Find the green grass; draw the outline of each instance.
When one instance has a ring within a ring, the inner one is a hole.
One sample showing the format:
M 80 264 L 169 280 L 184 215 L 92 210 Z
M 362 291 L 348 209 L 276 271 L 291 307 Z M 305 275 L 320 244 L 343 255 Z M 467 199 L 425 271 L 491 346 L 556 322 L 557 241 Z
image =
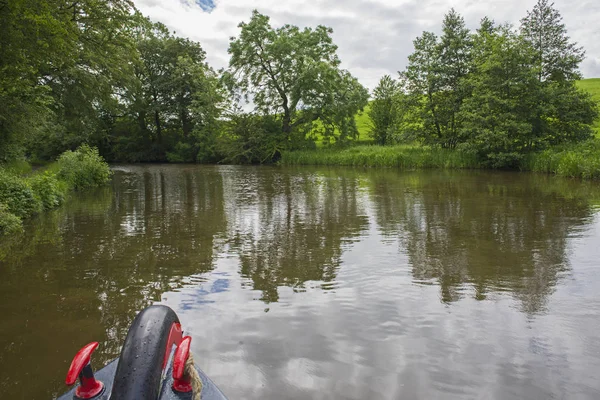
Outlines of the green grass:
M 586 179 L 600 179 L 600 140 L 594 139 L 583 143 L 553 148 L 529 155 L 522 166 L 522 170 L 555 174 L 560 176 L 571 177 Z
M 584 79 L 576 82 L 578 88 L 585 90 L 591 94 L 593 99 L 600 105 L 600 78 L 592 78 L 588 79 Z M 594 125 L 596 132 L 596 137 L 600 138 L 600 116 L 596 121 Z
M 326 165 L 372 167 L 393 167 L 408 170 L 431 168 L 461 169 L 466 168 L 480 168 L 481 166 L 473 155 L 458 151 L 438 148 L 432 148 L 423 146 L 403 145 L 389 146 L 361 145 L 344 149 L 329 148 L 310 151 L 299 151 L 283 153 L 280 165 Z

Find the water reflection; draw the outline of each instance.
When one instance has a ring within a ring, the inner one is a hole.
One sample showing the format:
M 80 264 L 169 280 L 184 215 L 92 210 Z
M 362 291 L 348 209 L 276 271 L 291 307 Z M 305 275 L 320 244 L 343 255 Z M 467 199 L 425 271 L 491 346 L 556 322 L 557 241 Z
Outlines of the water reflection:
M 77 348 L 91 340 L 100 341 L 98 364 L 117 356 L 131 319 L 147 304 L 160 300 L 178 311 L 196 338 L 194 350 L 201 355 L 202 365 L 233 398 L 433 398 L 443 393 L 445 398 L 474 398 L 489 390 L 492 398 L 545 398 L 596 392 L 583 366 L 600 366 L 599 357 L 587 357 L 587 352 L 600 351 L 598 309 L 600 304 L 587 294 L 600 278 L 590 266 L 599 255 L 597 246 L 588 246 L 574 255 L 573 242 L 600 239 L 595 207 L 600 197 L 598 185 L 527 174 L 468 172 L 435 172 L 401 173 L 393 170 L 303 169 L 155 165 L 151 166 L 116 166 L 112 187 L 76 197 L 60 209 L 31 220 L 24 235 L 0 241 L 0 311 L 5 318 L 0 327 L 0 398 L 47 398 L 61 391 L 64 372 Z M 562 343 L 564 332 L 580 332 L 586 350 L 576 341 Z M 23 385 L 33 373 L 37 383 Z M 573 296 L 572 282 L 580 284 Z
M 229 240 L 232 244 L 231 248 L 240 258 L 240 271 L 242 275 L 251 279 L 253 288 L 262 291 L 261 299 L 266 302 L 278 301 L 278 286 L 289 286 L 301 291 L 306 281 L 321 281 L 326 289 L 335 278 L 342 252 L 342 243 L 358 236 L 368 227 L 368 220 L 356 177 L 328 176 L 306 172 L 293 173 L 270 169 L 253 169 L 244 174 L 225 174 L 227 187 L 240 190 L 229 195 L 227 214 L 230 220 Z
M 400 235 L 403 239 L 401 245 L 410 257 L 414 279 L 421 282 L 435 281 L 440 287 L 442 302 L 452 302 L 461 298 L 463 285 L 470 282 L 475 289 L 475 299 L 484 300 L 490 291 L 512 291 L 522 302 L 523 309 L 531 313 L 543 309 L 547 297 L 552 291 L 560 275 L 569 269 L 566 248 L 569 234 L 589 221 L 591 210 L 585 197 L 573 197 L 569 189 L 577 185 L 565 185 L 566 182 L 542 176 L 530 175 L 472 173 L 468 175 L 452 173 L 440 173 L 433 175 L 404 175 L 391 180 L 387 174 L 376 175 L 372 182 L 378 224 L 386 235 Z
M 0 392 L 9 394 L 1 398 L 47 398 L 51 389 L 54 394 L 63 390 L 63 375 L 72 356 L 82 344 L 94 339 L 102 342 L 95 359 L 100 364 L 118 355 L 122 341 L 136 312 L 154 301 L 160 300 L 162 293 L 181 286 L 181 282 L 189 276 L 209 271 L 212 267 L 215 241 L 225 233 L 226 223 L 223 206 L 223 188 L 219 176 L 195 169 L 151 168 L 136 167 L 134 171 L 117 168 L 113 187 L 94 193 L 77 196 L 62 208 L 31 221 L 24 236 L 12 238 L 3 243 L 4 259 L 0 265 L 0 311 L 6 318 L 0 328 L 0 350 L 2 365 L 11 369 L 9 374 L 4 372 Z M 24 387 L 21 378 L 33 373 L 49 386 L 35 388 L 37 395 L 19 396 L 34 388 Z

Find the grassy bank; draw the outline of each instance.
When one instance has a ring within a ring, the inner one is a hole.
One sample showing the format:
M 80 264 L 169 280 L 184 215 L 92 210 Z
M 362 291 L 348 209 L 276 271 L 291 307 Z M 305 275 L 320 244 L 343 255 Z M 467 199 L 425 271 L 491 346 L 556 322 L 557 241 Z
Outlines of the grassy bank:
M 321 165 L 371 167 L 390 167 L 409 170 L 433 168 L 442 169 L 477 169 L 483 167 L 475 155 L 456 150 L 451 150 L 421 146 L 410 146 L 402 145 L 382 147 L 384 146 L 357 146 L 344 149 L 321 149 L 314 151 L 305 151 L 287 152 L 283 154 L 280 164 L 285 165 Z M 549 149 L 539 153 L 532 154 L 526 157 L 520 166 L 520 170 L 555 174 L 561 176 L 588 179 L 600 179 L 600 140 L 596 139 L 580 144 Z
M 575 145 L 565 146 L 548 149 L 539 153 L 532 154 L 526 158 L 522 165 L 522 170 L 555 174 L 560 176 L 581 178 L 584 179 L 600 179 L 600 139 L 597 139 Z
M 15 163 L 0 167 L 0 235 L 10 234 L 22 230 L 22 220 L 34 214 L 57 207 L 63 202 L 70 191 L 80 190 L 105 184 L 109 180 L 111 173 L 108 165 L 96 150 L 84 145 L 74 151 L 67 151 L 62 154 L 55 163 L 31 173 L 31 167 L 26 163 Z
M 406 145 L 386 146 L 364 145 L 341 149 L 330 148 L 313 151 L 299 151 L 283 153 L 280 163 L 284 165 L 326 165 L 372 167 L 392 167 L 409 170 L 414 169 L 436 168 L 459 169 L 472 169 L 481 167 L 475 156 L 463 152 L 444 149 L 419 146 Z

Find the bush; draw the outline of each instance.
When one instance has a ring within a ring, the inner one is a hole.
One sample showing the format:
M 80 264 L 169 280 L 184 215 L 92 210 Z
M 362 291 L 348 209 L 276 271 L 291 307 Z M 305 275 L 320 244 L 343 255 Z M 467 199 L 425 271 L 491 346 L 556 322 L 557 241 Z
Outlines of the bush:
M 34 196 L 41 202 L 43 209 L 51 209 L 60 205 L 64 200 L 68 191 L 67 183 L 59 180 L 55 174 L 49 171 L 45 171 L 44 173 L 35 175 L 29 179 L 29 183 L 34 193 Z
M 0 169 L 0 203 L 6 205 L 7 211 L 21 218 L 26 217 L 39 211 L 42 209 L 42 204 L 35 196 L 33 191 L 26 180 L 22 177 L 15 175 Z
M 58 159 L 58 177 L 64 180 L 72 187 L 76 190 L 92 187 L 100 186 L 108 182 L 112 173 L 108 165 L 100 155 L 97 148 L 93 148 L 87 145 L 82 145 L 77 150 L 64 152 Z
M 12 213 L 8 211 L 8 205 L 0 203 L 0 234 L 8 234 L 17 232 L 22 231 L 22 222 L 20 218 Z
M 175 146 L 172 152 L 167 152 L 166 155 L 168 162 L 173 163 L 190 163 L 195 161 L 196 153 L 196 149 L 191 144 L 182 142 L 178 142 Z

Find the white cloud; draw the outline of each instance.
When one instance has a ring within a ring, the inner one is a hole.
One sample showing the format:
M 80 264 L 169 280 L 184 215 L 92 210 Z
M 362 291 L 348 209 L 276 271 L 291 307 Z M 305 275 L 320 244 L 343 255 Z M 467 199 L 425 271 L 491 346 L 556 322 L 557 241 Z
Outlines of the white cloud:
M 537 0 L 317 0 L 310 2 L 297 0 L 214 0 L 216 6 L 211 12 L 207 12 L 190 0 L 133 0 L 141 12 L 153 20 L 162 22 L 179 35 L 199 41 L 207 53 L 209 63 L 216 68 L 225 67 L 228 62 L 227 50 L 230 37 L 238 34 L 237 24 L 244 20 L 248 20 L 254 8 L 270 16 L 274 26 L 287 23 L 303 26 L 327 25 L 334 29 L 334 41 L 339 47 L 339 54 L 345 68 L 349 69 L 366 86 L 372 89 L 383 74 L 395 75 L 405 67 L 408 55 L 412 52 L 412 40 L 424 30 L 439 32 L 443 15 L 452 7 L 462 14 L 470 28 L 476 28 L 481 18 L 486 15 L 499 22 L 510 22 L 516 25 Z M 562 14 L 570 36 L 587 50 L 587 58 L 580 66 L 585 77 L 600 77 L 600 26 L 597 22 L 600 18 L 600 3 L 596 0 L 556 0 L 556 6 Z

